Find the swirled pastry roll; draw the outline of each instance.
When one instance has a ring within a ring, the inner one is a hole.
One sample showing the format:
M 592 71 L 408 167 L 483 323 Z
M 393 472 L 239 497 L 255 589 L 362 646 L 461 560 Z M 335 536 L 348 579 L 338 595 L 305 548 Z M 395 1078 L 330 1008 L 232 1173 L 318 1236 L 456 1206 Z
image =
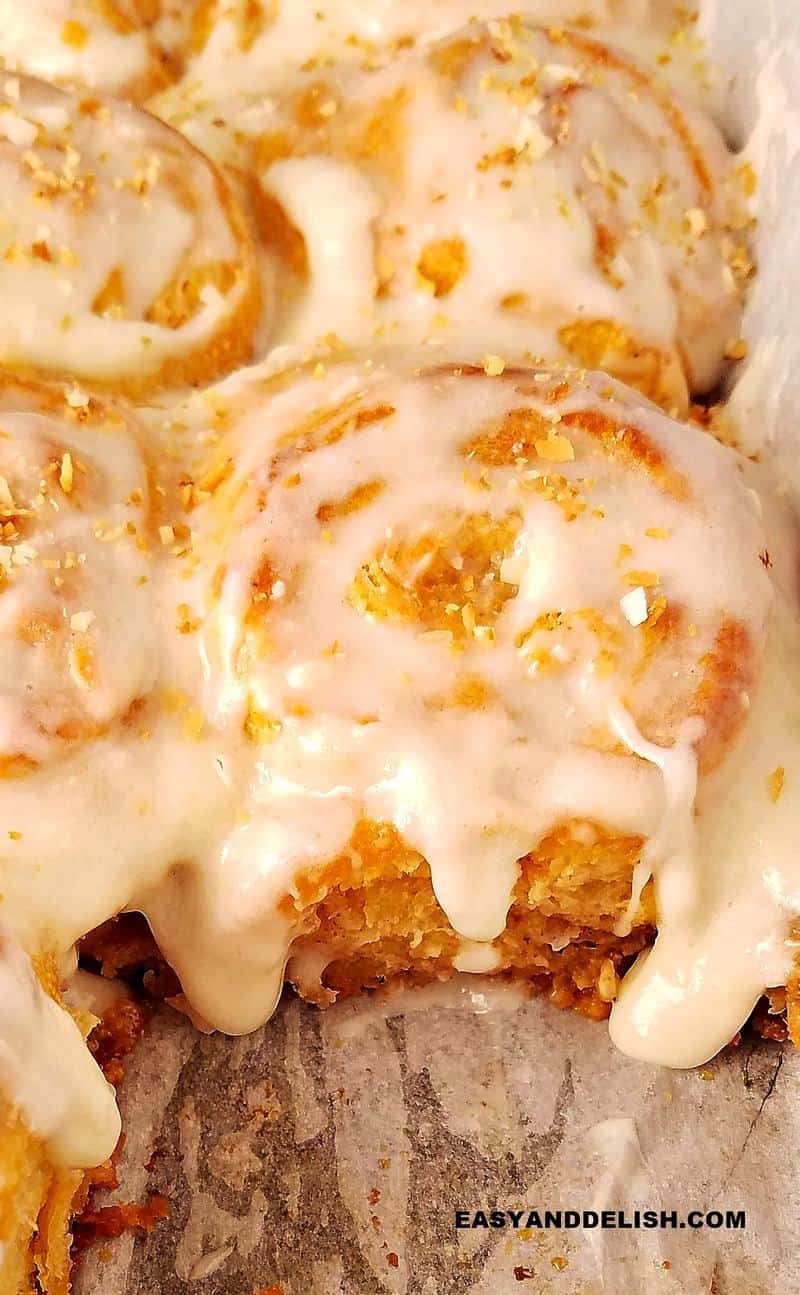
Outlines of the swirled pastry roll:
M 150 24 L 157 15 L 160 0 L 23 0 L 0 0 L 0 65 L 9 70 L 30 73 L 52 81 L 78 85 L 141 100 L 166 84 L 163 60 L 150 34 Z
M 420 370 L 372 361 L 271 380 L 249 414 L 228 410 L 229 433 L 205 482 L 213 494 L 196 524 L 207 545 L 205 567 L 217 557 L 202 634 L 214 721 L 246 735 L 254 763 L 247 805 L 225 849 L 225 870 L 170 878 L 146 908 L 157 937 L 200 1014 L 236 1030 L 252 1028 L 272 1007 L 286 957 L 303 992 L 319 998 L 404 975 L 422 979 L 458 968 L 518 971 L 593 1014 L 605 1014 L 626 958 L 649 941 L 657 914 L 648 878 L 675 855 L 692 819 L 695 788 L 725 757 L 747 714 L 745 696 L 759 672 L 771 595 L 759 520 L 735 457 L 703 433 L 674 424 L 607 379 L 519 369 L 492 376 L 469 366 Z
M 0 778 L 15 778 L 59 758 L 78 744 L 101 736 L 153 688 L 157 655 L 148 559 L 154 536 L 149 514 L 149 485 L 144 461 L 122 415 L 75 390 L 64 392 L 20 384 L 7 378 L 0 385 L 0 625 L 4 645 L 0 666 Z
M 250 102 L 228 124 L 251 145 L 242 159 L 259 180 L 261 227 L 304 282 L 285 335 L 306 340 L 332 334 L 348 341 L 402 338 L 445 340 L 450 330 L 482 330 L 490 317 L 498 344 L 516 348 L 524 336 L 529 356 L 561 354 L 622 375 L 665 403 L 682 403 L 686 385 L 704 391 L 719 378 L 726 342 L 735 331 L 740 303 L 739 279 L 750 271 L 746 255 L 724 228 L 741 217 L 725 207 L 724 178 L 729 159 L 710 122 L 677 106 L 659 85 L 622 56 L 577 34 L 559 36 L 509 21 L 449 38 L 424 56 L 416 54 L 370 71 L 310 73 L 266 113 Z M 211 149 L 226 109 L 214 104 L 215 129 L 188 126 Z
M 204 148 L 246 170 L 263 235 L 291 275 L 291 296 L 277 340 L 424 341 L 445 347 L 454 335 L 478 347 L 488 335 L 505 355 L 568 359 L 619 375 L 668 407 L 685 404 L 687 390 L 707 392 L 721 377 L 726 346 L 737 331 L 743 286 L 752 270 L 740 232 L 747 219 L 724 143 L 712 123 L 696 110 L 676 102 L 663 85 L 624 55 L 579 33 L 545 31 L 517 19 L 467 28 L 433 47 L 369 67 L 312 68 L 270 96 L 195 101 L 189 81 L 166 98 L 164 110 Z
M 0 955 L 0 1020 L 5 1047 L 0 1062 L 3 1091 L 25 1115 L 35 1134 L 49 1143 L 55 1162 L 71 1167 L 96 1164 L 113 1150 L 116 1134 L 82 1114 L 77 1120 L 71 1098 L 95 1072 L 76 1029 L 55 1002 L 59 983 L 54 962 L 68 956 L 76 931 L 61 933 L 73 895 L 79 905 L 92 904 L 97 887 L 86 882 L 86 857 L 75 846 L 68 805 L 80 801 L 100 762 L 113 769 L 114 734 L 137 733 L 136 719 L 157 685 L 159 657 L 150 554 L 158 540 L 150 499 L 149 476 L 136 432 L 125 415 L 80 392 L 40 387 L 5 378 L 0 386 L 0 622 L 4 647 L 0 667 L 0 816 L 4 827 L 0 855 L 4 884 Z M 48 813 L 61 825 L 50 875 L 44 855 L 33 846 L 34 860 L 26 857 L 32 831 Z M 60 1081 L 53 1087 L 52 1065 L 60 1066 Z M 98 1071 L 95 1080 L 102 1100 L 106 1091 Z M 25 859 L 15 876 L 15 851 Z M 27 964 L 26 952 L 33 958 L 38 978 Z M 39 901 L 31 892 L 42 882 Z
M 21 371 L 74 377 L 119 391 L 139 393 L 159 385 L 206 382 L 247 357 L 260 304 L 260 290 L 250 239 L 236 204 L 216 170 L 180 136 L 149 115 L 118 101 L 69 94 L 30 77 L 7 77 L 0 87 L 0 287 L 6 307 L 0 326 L 0 365 Z
M 74 853 L 68 806 L 79 797 L 82 780 L 92 780 L 90 751 L 113 766 L 113 749 L 102 745 L 110 732 L 130 729 L 144 700 L 154 687 L 158 657 L 150 576 L 150 550 L 157 539 L 151 517 L 149 476 L 136 434 L 126 416 L 80 391 L 23 383 L 6 376 L 0 383 L 0 627 L 4 646 L 0 663 L 0 862 L 4 888 L 0 946 L 0 1093 L 0 1283 L 5 1291 L 32 1291 L 34 1267 L 48 1295 L 68 1290 L 70 1216 L 84 1181 L 83 1168 L 101 1163 L 114 1149 L 120 1127 L 113 1094 L 83 1042 L 93 1022 L 84 1012 L 68 1013 L 62 1005 L 60 965 L 74 936 L 59 944 L 59 926 L 73 893 L 90 902 L 82 852 Z M 61 843 L 60 865 L 43 880 L 52 914 L 44 919 L 28 888 L 36 880 L 38 851 L 14 879 L 13 851 L 25 849 L 33 823 L 49 816 Z

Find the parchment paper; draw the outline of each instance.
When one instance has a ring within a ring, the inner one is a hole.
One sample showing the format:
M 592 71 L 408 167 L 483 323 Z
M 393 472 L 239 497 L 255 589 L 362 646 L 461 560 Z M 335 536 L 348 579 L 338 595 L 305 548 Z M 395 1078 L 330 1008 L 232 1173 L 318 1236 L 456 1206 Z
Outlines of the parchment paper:
M 513 991 L 470 987 L 358 1001 L 321 1013 L 288 997 L 264 1031 L 236 1041 L 198 1035 L 186 1021 L 164 1014 L 132 1065 L 121 1103 L 128 1132 L 119 1199 L 141 1199 L 154 1188 L 171 1197 L 171 1217 L 146 1238 L 127 1237 L 93 1253 L 78 1282 L 80 1295 L 255 1295 L 276 1283 L 283 1295 L 525 1295 L 638 1295 L 711 1292 L 721 1295 L 769 1295 L 800 1290 L 797 1252 L 800 1056 L 778 1045 L 749 1042 L 698 1072 L 672 1072 L 632 1063 L 612 1049 L 604 1027 L 558 1012 L 541 1000 L 521 1001 Z M 636 1208 L 747 1210 L 746 1231 L 533 1232 L 455 1230 L 456 1208 Z
M 130 1064 L 121 1102 L 128 1141 L 121 1162 L 121 1186 L 106 1201 L 140 1201 L 156 1190 L 170 1198 L 171 1216 L 147 1237 L 130 1235 L 91 1252 L 76 1281 L 78 1295 L 403 1295 L 591 1295 L 774 1295 L 800 1295 L 800 1056 L 789 1047 L 749 1040 L 697 1072 L 669 1072 L 633 1063 L 613 1050 L 603 1027 L 470 978 L 451 987 L 335 1006 L 323 1014 L 287 995 L 265 1029 L 239 1041 L 201 1034 L 166 1008 Z M 729 132 L 749 146 L 761 178 L 760 273 L 746 322 L 752 357 L 733 399 L 748 445 L 769 439 L 796 477 L 800 436 L 800 232 L 800 3 L 796 0 L 719 0 L 704 7 L 700 22 L 717 60 L 731 78 Z M 455 1209 L 636 1208 L 746 1210 L 746 1231 L 565 1231 L 455 1230 Z

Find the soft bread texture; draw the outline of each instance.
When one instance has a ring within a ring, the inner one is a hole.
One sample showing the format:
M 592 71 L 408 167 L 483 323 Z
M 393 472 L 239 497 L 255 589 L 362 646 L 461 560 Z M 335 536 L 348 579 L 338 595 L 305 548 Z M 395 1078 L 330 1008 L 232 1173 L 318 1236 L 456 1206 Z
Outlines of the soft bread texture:
M 69 1230 L 73 1207 L 80 1195 L 84 1176 L 80 1171 L 55 1171 L 42 1145 L 28 1130 L 18 1114 L 4 1103 L 0 1116 L 0 1167 L 2 1171 L 2 1189 L 0 1193 L 0 1238 L 3 1244 L 3 1257 L 0 1263 L 0 1282 L 9 1295 L 23 1295 L 43 1288 L 50 1295 L 60 1295 L 68 1290 L 70 1234 Z M 38 1266 L 43 1286 L 35 1285 L 34 1272 Z
M 464 958 L 463 943 L 445 918 L 433 892 L 428 864 L 385 824 L 361 822 L 342 857 L 299 881 L 294 907 L 309 932 L 296 940 L 286 974 L 303 996 L 321 1005 L 397 980 L 416 984 L 447 977 L 470 961 Z M 523 861 L 504 930 L 494 943 L 488 960 L 492 973 L 506 972 L 522 978 L 534 991 L 545 992 L 556 1006 L 569 1007 L 597 1020 L 607 1017 L 623 970 L 652 937 L 654 916 L 651 891 L 644 895 L 629 936 L 618 936 L 613 928 L 626 914 L 634 868 L 641 850 L 641 838 L 610 836 L 595 824 L 572 823 L 551 834 Z
M 747 247 L 749 171 L 736 165 L 715 126 L 627 55 L 579 31 L 543 28 L 513 19 L 467 27 L 437 43 L 364 64 L 347 62 L 274 75 L 268 100 L 260 92 L 209 87 L 189 74 L 158 101 L 158 111 L 235 174 L 279 270 L 281 337 L 304 342 L 336 339 L 358 345 L 421 342 L 445 349 L 452 338 L 462 347 L 481 332 L 505 356 L 567 361 L 611 372 L 668 408 L 686 408 L 687 391 L 706 392 L 718 383 L 752 266 Z
M 66 1295 L 70 1287 L 71 1221 L 85 1199 L 92 1176 L 79 1171 L 56 1167 L 44 1142 L 31 1133 L 20 1113 L 4 1094 L 0 1106 L 0 1288 L 9 1295 L 22 1295 L 42 1291 L 49 1295 Z M 60 979 L 54 960 L 45 954 L 35 960 L 36 975 L 44 991 L 61 1004 Z M 80 1012 L 76 1019 L 85 1034 L 95 1022 Z
M 67 1295 L 72 1288 L 74 1229 L 77 1221 L 88 1234 L 102 1234 L 90 1205 L 94 1190 L 116 1185 L 114 1158 L 87 1172 L 56 1167 L 41 1140 L 32 1135 L 16 1109 L 5 1100 L 0 1107 L 0 1237 L 3 1246 L 0 1261 L 0 1285 L 10 1295 Z M 106 1005 L 101 1020 L 80 1009 L 74 1013 L 109 1081 L 120 1088 L 125 1059 L 144 1034 L 147 1011 L 126 997 L 118 996 L 115 1002 Z M 163 1202 L 157 1201 L 143 1207 L 129 1206 L 119 1212 L 134 1226 L 150 1227 L 157 1218 L 164 1217 Z M 57 1001 L 61 1002 L 60 979 L 51 960 L 37 959 L 37 968 L 43 984 Z

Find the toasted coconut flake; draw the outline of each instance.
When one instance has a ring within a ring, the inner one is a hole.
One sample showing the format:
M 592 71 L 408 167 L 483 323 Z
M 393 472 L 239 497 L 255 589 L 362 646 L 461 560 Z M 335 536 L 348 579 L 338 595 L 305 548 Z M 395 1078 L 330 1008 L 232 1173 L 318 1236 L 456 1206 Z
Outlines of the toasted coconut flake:
M 660 577 L 656 572 L 644 570 L 637 570 L 625 573 L 624 578 L 625 583 L 631 586 L 636 586 L 641 585 L 646 589 L 656 587 L 660 582 Z
M 502 375 L 506 366 L 505 361 L 501 356 L 489 354 L 484 357 L 483 366 L 484 372 L 488 377 L 493 377 Z
M 620 599 L 620 606 L 625 618 L 631 626 L 637 627 L 645 622 L 648 617 L 648 611 L 646 591 L 643 586 L 639 585 Z
M 60 36 L 62 43 L 76 49 L 83 49 L 89 40 L 89 32 L 84 24 L 74 19 L 70 19 L 65 21 L 62 27 Z
M 724 352 L 725 358 L 734 361 L 739 361 L 747 357 L 748 351 L 748 342 L 742 337 L 730 339 L 727 343 Z
M 575 460 L 575 451 L 572 442 L 564 435 L 553 433 L 544 438 L 535 441 L 535 447 L 538 457 L 553 462 L 569 462 Z
M 785 779 L 785 770 L 783 766 L 777 766 L 769 776 L 767 784 L 768 792 L 770 798 L 773 802 L 777 802 L 781 795 L 783 790 Z
M 70 627 L 73 632 L 80 633 L 87 633 L 95 619 L 95 613 L 90 610 L 74 613 L 70 618 Z
M 68 495 L 72 492 L 74 479 L 73 461 L 70 452 L 65 452 L 61 462 L 59 474 L 59 483 L 63 492 Z

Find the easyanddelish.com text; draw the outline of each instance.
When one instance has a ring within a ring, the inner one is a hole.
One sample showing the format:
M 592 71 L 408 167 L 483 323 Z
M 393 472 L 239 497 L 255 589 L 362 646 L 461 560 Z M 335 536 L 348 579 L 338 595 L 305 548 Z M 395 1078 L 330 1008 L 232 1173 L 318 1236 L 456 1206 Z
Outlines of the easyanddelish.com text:
M 612 1210 L 534 1209 L 519 1210 L 478 1210 L 458 1209 L 454 1210 L 455 1228 L 460 1229 L 570 1230 L 575 1229 L 721 1229 L 746 1230 L 746 1214 L 744 1210 L 712 1209 L 705 1211 L 694 1210 L 684 1213 L 674 1210 L 656 1209 Z

